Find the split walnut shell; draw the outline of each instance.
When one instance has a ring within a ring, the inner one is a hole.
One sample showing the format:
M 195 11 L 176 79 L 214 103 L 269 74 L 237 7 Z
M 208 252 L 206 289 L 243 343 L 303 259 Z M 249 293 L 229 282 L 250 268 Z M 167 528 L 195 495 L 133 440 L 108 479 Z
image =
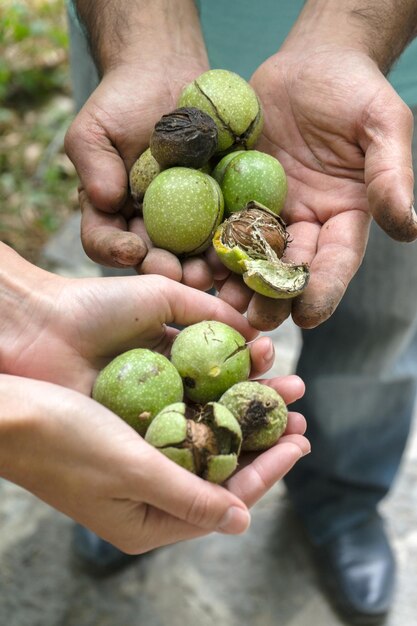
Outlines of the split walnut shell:
M 192 402 L 203 404 L 210 401 L 215 401 L 232 385 L 248 378 L 251 365 L 249 348 L 244 337 L 237 331 L 224 323 L 216 321 L 204 321 L 192 325 L 182 330 L 174 340 L 171 352 L 171 361 L 178 371 L 183 381 L 185 394 Z
M 242 211 L 235 212 L 219 226 L 213 239 L 213 246 L 220 259 L 231 271 L 241 274 L 245 283 L 256 292 L 268 297 L 278 299 L 292 298 L 302 293 L 308 283 L 309 271 L 307 263 L 298 265 L 281 261 L 281 257 L 285 251 L 289 238 L 284 220 L 262 205 L 256 202 L 249 202 Z
M 195 107 L 205 112 L 212 117 L 218 127 L 218 153 L 225 153 L 226 151 L 253 148 L 262 132 L 263 124 L 263 116 L 261 104 L 253 88 L 241 77 L 236 73 L 221 69 L 214 69 L 203 73 L 192 82 L 185 87 L 180 96 L 179 106 Z
M 198 169 L 206 165 L 217 149 L 218 139 L 218 133 L 216 124 L 208 114 L 194 107 L 181 107 L 163 116 L 156 124 L 150 139 L 150 149 L 153 156 L 163 169 L 175 166 L 189 167 Z
M 272 388 L 255 381 L 246 381 L 234 385 L 223 394 L 219 402 L 229 409 L 241 426 L 242 432 L 242 451 L 257 451 L 266 449 L 275 444 L 284 432 L 287 424 L 288 411 L 285 403 L 281 396 Z
M 214 402 L 208 403 L 205 407 L 195 410 L 188 407 L 182 401 L 166 407 L 157 415 L 148 429 L 145 438 L 147 442 L 158 449 L 170 459 L 186 469 L 211 482 L 218 483 L 224 482 L 236 469 L 242 438 L 241 429 L 236 419 L 226 407 Z

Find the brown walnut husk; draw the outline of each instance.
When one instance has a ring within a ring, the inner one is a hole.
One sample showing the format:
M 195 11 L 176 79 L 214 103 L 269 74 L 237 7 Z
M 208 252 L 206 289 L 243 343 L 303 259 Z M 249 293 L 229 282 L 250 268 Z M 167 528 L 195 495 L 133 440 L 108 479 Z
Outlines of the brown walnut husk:
M 217 149 L 218 139 L 218 131 L 214 120 L 207 114 L 194 107 L 181 107 L 163 116 L 156 124 L 150 140 L 150 147 L 152 155 L 163 169 L 175 166 L 191 167 L 197 169 L 206 165 Z

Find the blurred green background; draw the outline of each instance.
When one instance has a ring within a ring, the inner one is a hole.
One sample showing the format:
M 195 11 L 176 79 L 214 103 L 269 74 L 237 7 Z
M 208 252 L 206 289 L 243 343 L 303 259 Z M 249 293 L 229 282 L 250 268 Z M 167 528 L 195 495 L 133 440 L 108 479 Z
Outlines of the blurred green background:
M 65 132 L 73 117 L 68 57 L 68 38 L 64 0 L 29 0 L 21 1 L 1 0 L 0 9 L 0 239 L 10 245 L 26 258 L 36 263 L 43 245 L 69 214 L 77 209 L 77 179 L 74 168 L 64 153 L 63 144 Z

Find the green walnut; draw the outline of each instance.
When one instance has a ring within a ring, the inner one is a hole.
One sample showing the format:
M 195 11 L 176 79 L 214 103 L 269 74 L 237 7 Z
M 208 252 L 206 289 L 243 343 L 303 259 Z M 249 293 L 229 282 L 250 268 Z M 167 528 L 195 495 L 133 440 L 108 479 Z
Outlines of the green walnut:
M 270 209 L 274 213 L 279 214 L 283 207 L 287 193 L 287 179 L 284 169 L 279 161 L 271 155 L 255 150 L 246 151 L 239 151 L 226 155 L 218 164 L 212 174 L 219 184 L 223 194 L 225 206 L 225 214 L 228 215 L 245 207 L 248 202 L 256 201 Z
M 193 402 L 203 404 L 211 401 L 215 401 L 230 387 L 236 383 L 247 379 L 250 372 L 250 352 L 244 337 L 237 331 L 226 324 L 216 321 L 205 321 L 190 326 L 181 331 L 174 340 L 171 353 L 171 361 L 181 375 L 184 385 L 185 394 Z
M 151 182 L 161 171 L 161 167 L 151 153 L 149 147 L 135 162 L 130 171 L 129 175 L 130 191 L 136 207 L 141 206 L 146 191 Z
M 242 451 L 257 451 L 267 449 L 276 443 L 286 429 L 288 412 L 284 401 L 280 395 L 272 388 L 254 381 L 246 381 L 234 385 L 221 396 L 219 402 L 229 409 L 238 421 L 242 430 Z
M 93 388 L 92 396 L 95 400 L 108 408 L 122 418 L 140 434 L 144 435 L 153 418 L 168 404 L 181 401 L 183 397 L 183 386 L 181 378 L 177 370 L 167 358 L 160 354 L 146 349 L 133 349 L 122 354 L 115 358 L 99 373 Z
M 220 153 L 241 148 L 246 150 L 254 147 L 262 131 L 263 125 L 263 116 L 261 104 L 253 88 L 239 75 L 224 69 L 214 69 L 203 73 L 191 83 L 185 87 L 180 96 L 179 107 L 195 107 L 205 112 L 211 116 L 217 125 L 219 135 L 217 152 Z
M 173 167 L 160 173 L 151 183 L 146 191 L 143 203 L 143 214 L 145 227 L 151 240 L 156 247 L 168 250 L 178 256 L 198 254 L 210 246 L 215 231 L 223 216 L 224 205 L 223 198 L 219 185 L 211 176 L 195 169 L 180 167 Z
M 170 459 L 186 469 L 211 482 L 218 483 L 224 482 L 236 469 L 240 450 L 242 435 L 238 422 L 228 409 L 220 404 L 213 402 L 197 410 L 192 409 L 183 403 L 175 403 L 162 410 L 153 420 L 145 436 L 147 442 L 158 449 Z
M 235 273 L 241 274 L 245 283 L 256 292 L 268 297 L 276 299 L 283 299 L 290 298 L 300 295 L 308 284 L 309 276 L 309 269 L 306 263 L 298 264 L 283 262 L 281 258 L 288 244 L 288 235 L 285 224 L 279 216 L 257 202 L 249 202 L 242 211 L 235 212 L 219 226 L 213 239 L 213 247 L 225 266 Z

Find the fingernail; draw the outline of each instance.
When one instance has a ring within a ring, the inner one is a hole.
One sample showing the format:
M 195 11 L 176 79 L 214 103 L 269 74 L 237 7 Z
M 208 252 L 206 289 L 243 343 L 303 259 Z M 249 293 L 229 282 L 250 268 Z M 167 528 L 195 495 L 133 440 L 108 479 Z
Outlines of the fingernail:
M 230 534 L 240 534 L 246 531 L 250 524 L 250 516 L 249 511 L 233 506 L 228 509 L 218 525 L 217 530 L 218 532 Z

